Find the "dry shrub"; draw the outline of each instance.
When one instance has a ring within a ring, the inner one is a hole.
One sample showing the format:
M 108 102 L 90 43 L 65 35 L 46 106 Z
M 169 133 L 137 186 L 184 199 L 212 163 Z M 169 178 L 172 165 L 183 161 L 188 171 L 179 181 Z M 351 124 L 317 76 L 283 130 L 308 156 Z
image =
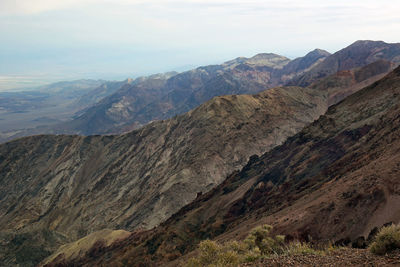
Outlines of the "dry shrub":
M 242 262 L 252 262 L 264 256 L 274 254 L 280 254 L 285 251 L 284 242 L 284 236 L 271 236 L 270 234 L 272 227 L 268 225 L 264 225 L 255 228 L 251 231 L 244 242 L 233 241 L 222 245 L 219 244 L 214 241 L 206 240 L 200 243 L 197 257 L 190 259 L 185 266 L 191 267 L 208 266 L 210 267 L 235 266 Z
M 234 241 L 221 245 L 214 241 L 208 240 L 202 241 L 199 246 L 198 252 L 198 256 L 190 259 L 186 264 L 187 267 L 224 267 L 237 266 L 241 263 L 248 262 L 252 262 L 265 257 L 271 257 L 275 255 L 283 255 L 320 254 L 324 252 L 312 248 L 309 243 L 293 242 L 289 244 L 284 244 L 284 236 L 279 235 L 275 236 L 271 235 L 272 226 L 267 225 L 263 225 L 252 229 L 246 239 L 242 242 Z
M 314 249 L 309 243 L 300 242 L 298 241 L 294 241 L 287 245 L 285 250 L 284 254 L 289 255 L 296 255 L 315 254 L 323 254 L 323 251 Z
M 274 254 L 281 254 L 284 249 L 284 236 L 278 235 L 274 237 L 270 236 L 270 233 L 273 227 L 269 225 L 263 225 L 257 227 L 252 230 L 244 242 L 247 244 L 250 249 L 256 249 L 258 248 L 263 255 Z
M 188 267 L 194 267 L 207 266 L 211 267 L 236 266 L 240 263 L 240 257 L 238 253 L 233 249 L 228 246 L 224 246 L 220 245 L 214 241 L 209 240 L 205 240 L 200 243 L 199 248 L 199 257 L 189 259 L 186 265 Z
M 391 226 L 384 227 L 379 231 L 374 240 L 369 247 L 370 251 L 375 254 L 379 255 L 383 255 L 397 249 L 400 249 L 400 225 L 389 225 Z

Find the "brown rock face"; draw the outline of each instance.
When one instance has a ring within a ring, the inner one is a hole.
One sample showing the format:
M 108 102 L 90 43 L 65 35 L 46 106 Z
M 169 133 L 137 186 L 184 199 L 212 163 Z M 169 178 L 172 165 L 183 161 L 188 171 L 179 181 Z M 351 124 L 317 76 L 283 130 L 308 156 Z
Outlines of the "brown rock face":
M 88 266 L 97 264 L 116 265 L 130 264 L 135 265 L 145 264 L 149 265 L 172 260 L 193 249 L 199 240 L 207 238 L 228 239 L 239 238 L 256 225 L 266 223 L 273 224 L 278 232 L 295 236 L 302 239 L 322 240 L 335 240 L 347 237 L 355 238 L 361 235 L 367 236 L 370 230 L 387 222 L 400 222 L 400 201 L 400 67 L 381 80 L 347 98 L 338 104 L 330 107 L 326 114 L 281 145 L 259 157 L 252 157 L 246 166 L 239 172 L 234 172 L 220 185 L 208 193 L 200 196 L 195 201 L 181 209 L 178 213 L 154 230 L 132 235 L 96 257 L 85 256 L 74 262 Z
M 383 60 L 379 60 L 367 65 L 360 68 L 351 69 L 347 70 L 343 70 L 336 73 L 314 83 L 310 87 L 314 89 L 326 91 L 328 94 L 328 104 L 329 106 L 337 103 L 344 99 L 348 96 L 373 83 L 379 80 L 392 70 L 394 69 L 395 64 L 389 61 Z
M 0 224 L 5 232 L 29 233 L 33 229 L 47 229 L 53 233 L 65 235 L 67 239 L 74 240 L 88 233 L 105 228 L 121 228 L 131 230 L 137 228 L 150 228 L 159 224 L 181 208 L 196 198 L 198 192 L 206 192 L 220 183 L 230 173 L 244 166 L 251 155 L 263 153 L 284 142 L 286 138 L 300 131 L 303 127 L 317 118 L 327 109 L 325 92 L 304 88 L 288 87 L 268 90 L 257 95 L 238 95 L 218 97 L 185 114 L 169 120 L 152 123 L 140 129 L 121 136 L 35 136 L 20 139 L 0 146 Z

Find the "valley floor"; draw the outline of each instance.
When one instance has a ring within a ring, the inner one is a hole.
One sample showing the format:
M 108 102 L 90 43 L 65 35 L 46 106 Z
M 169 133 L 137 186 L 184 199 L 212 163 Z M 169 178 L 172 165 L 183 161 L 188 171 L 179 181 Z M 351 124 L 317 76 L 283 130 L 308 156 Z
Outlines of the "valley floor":
M 378 256 L 371 253 L 366 249 L 361 249 L 341 248 L 339 249 L 335 249 L 323 255 L 310 254 L 298 255 L 292 255 L 278 256 L 265 259 L 252 263 L 247 263 L 240 266 L 244 266 L 290 266 L 343 266 L 341 267 L 350 266 L 400 266 L 400 251 L 397 251 L 389 255 L 382 256 Z

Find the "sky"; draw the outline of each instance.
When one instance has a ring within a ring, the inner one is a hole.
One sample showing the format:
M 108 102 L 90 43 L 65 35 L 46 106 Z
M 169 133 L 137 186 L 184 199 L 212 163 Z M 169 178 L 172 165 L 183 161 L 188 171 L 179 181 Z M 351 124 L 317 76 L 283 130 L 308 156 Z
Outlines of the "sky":
M 262 52 L 272 52 L 292 58 L 299 57 L 316 48 L 334 52 L 349 45 L 357 40 L 382 40 L 388 42 L 400 42 L 400 1 L 395 0 L 222 0 L 7 0 L 0 0 L 0 91 L 32 86 L 55 81 L 85 78 L 117 80 L 173 70 L 182 71 L 202 65 L 217 64 L 241 56 L 249 57 Z

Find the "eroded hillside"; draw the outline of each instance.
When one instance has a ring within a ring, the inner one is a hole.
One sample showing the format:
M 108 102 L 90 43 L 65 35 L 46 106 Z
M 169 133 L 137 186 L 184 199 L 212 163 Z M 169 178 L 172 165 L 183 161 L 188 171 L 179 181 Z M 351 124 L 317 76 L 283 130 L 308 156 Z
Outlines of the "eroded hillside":
M 284 142 L 287 137 L 292 135 L 317 118 L 327 109 L 325 92 L 305 88 L 288 87 L 272 89 L 256 95 L 238 95 L 218 97 L 185 114 L 169 120 L 152 123 L 140 129 L 121 136 L 35 136 L 20 139 L 0 146 L 0 223 L 4 232 L 23 233 L 45 228 L 56 235 L 60 234 L 74 240 L 88 233 L 105 228 L 122 229 L 152 228 L 195 199 L 198 193 L 206 192 L 220 183 L 231 172 L 242 167 L 254 153 L 259 155 Z
M 239 172 L 234 172 L 220 185 L 208 193 L 200 196 L 160 226 L 151 231 L 135 233 L 109 247 L 103 247 L 94 255 L 87 254 L 83 257 L 68 262 L 83 265 L 104 264 L 123 265 L 157 264 L 174 260 L 194 249 L 199 240 L 210 238 L 225 240 L 243 237 L 253 226 L 265 223 L 273 224 L 277 232 L 286 234 L 301 239 L 319 241 L 336 240 L 347 237 L 353 239 L 359 236 L 367 236 L 372 228 L 379 227 L 388 222 L 400 222 L 399 188 L 400 158 L 400 68 L 397 69 L 381 80 L 347 98 L 338 104 L 330 107 L 326 114 L 281 145 L 259 157 L 252 157 L 246 166 Z

